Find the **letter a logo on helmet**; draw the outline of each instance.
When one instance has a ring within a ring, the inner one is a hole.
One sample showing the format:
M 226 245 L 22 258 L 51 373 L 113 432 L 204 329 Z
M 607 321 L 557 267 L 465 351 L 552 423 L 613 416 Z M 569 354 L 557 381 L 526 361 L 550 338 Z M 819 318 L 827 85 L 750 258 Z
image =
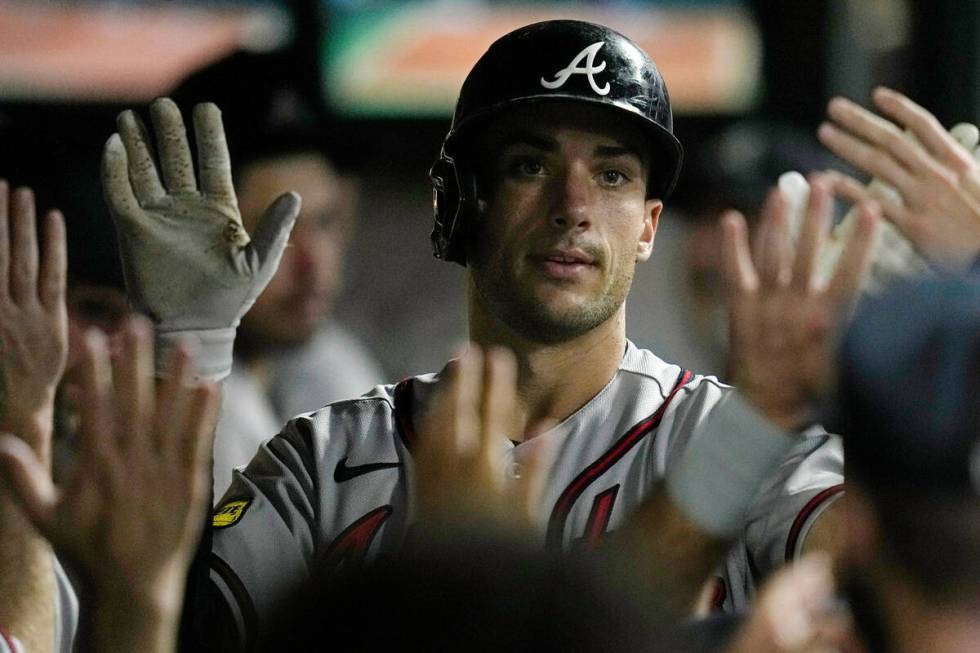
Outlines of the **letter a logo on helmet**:
M 599 96 L 606 96 L 610 91 L 610 85 L 608 81 L 600 88 L 595 80 L 594 75 L 605 70 L 607 64 L 603 60 L 598 66 L 594 63 L 599 50 L 605 44 L 602 40 L 588 46 L 578 53 L 567 67 L 555 73 L 553 81 L 549 82 L 543 76 L 540 80 L 541 85 L 547 89 L 557 89 L 564 85 L 573 74 L 586 74 L 591 87 Z M 582 59 L 586 59 L 586 67 L 580 67 Z

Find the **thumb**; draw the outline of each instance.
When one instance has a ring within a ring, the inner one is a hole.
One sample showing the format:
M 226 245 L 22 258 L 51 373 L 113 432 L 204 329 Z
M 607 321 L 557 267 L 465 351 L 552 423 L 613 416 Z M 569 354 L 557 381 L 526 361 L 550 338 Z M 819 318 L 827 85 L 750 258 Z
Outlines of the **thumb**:
M 265 268 L 271 265 L 273 271 L 277 266 L 301 207 L 301 197 L 296 193 L 291 191 L 279 196 L 266 210 L 253 235 L 252 245 L 258 257 L 260 267 Z
M 22 440 L 10 434 L 2 433 L 0 437 L 0 467 L 14 497 L 29 519 L 42 534 L 47 535 L 52 519 L 57 493 L 47 470 L 37 457 L 34 451 Z

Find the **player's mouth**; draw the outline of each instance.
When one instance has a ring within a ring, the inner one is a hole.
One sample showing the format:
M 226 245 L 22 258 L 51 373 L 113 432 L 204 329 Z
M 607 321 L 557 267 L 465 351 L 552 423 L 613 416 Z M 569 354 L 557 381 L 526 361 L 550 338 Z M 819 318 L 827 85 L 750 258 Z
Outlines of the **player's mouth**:
M 595 259 L 580 249 L 553 249 L 537 254 L 532 257 L 546 277 L 560 280 L 578 280 L 598 267 Z

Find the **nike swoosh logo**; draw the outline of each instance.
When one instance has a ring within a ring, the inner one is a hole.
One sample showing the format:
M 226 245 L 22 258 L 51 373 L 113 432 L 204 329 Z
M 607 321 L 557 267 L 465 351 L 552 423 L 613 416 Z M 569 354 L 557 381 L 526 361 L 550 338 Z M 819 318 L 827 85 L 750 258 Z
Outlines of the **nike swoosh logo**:
M 338 483 L 342 483 L 364 474 L 385 469 L 400 467 L 402 463 L 374 463 L 355 466 L 347 466 L 348 457 L 344 457 L 337 465 L 334 471 L 334 480 Z

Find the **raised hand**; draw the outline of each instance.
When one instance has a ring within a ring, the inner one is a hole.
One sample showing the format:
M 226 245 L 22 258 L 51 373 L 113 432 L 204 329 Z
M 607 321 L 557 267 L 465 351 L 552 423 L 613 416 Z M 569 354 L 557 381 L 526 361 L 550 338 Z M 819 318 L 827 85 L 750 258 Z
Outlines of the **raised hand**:
M 150 107 L 158 154 L 142 121 L 133 111 L 125 111 L 118 116 L 117 131 L 105 144 L 102 173 L 105 196 L 120 235 L 120 248 L 130 301 L 154 321 L 158 337 L 157 360 L 172 343 L 190 335 L 201 343 L 197 364 L 199 375 L 219 380 L 229 372 L 235 327 L 274 273 L 300 208 L 300 197 L 294 193 L 284 193 L 269 206 L 251 239 L 243 228 L 231 176 L 231 167 L 219 109 L 211 103 L 198 104 L 193 113 L 198 156 L 198 182 L 183 121 L 178 107 L 168 98 L 159 98 Z
M 856 167 L 885 182 L 897 192 L 897 196 L 880 187 L 866 188 L 858 181 L 839 172 L 832 178 L 837 192 L 854 201 L 873 197 L 881 206 L 883 213 L 916 247 L 931 264 L 943 269 L 965 270 L 980 256 L 980 164 L 970 151 L 945 129 L 932 114 L 900 93 L 879 87 L 873 94 L 874 103 L 885 117 L 879 116 L 844 98 L 834 98 L 827 107 L 831 122 L 822 123 L 818 131 L 819 139 L 833 152 Z M 903 129 L 915 137 L 908 138 Z
M 829 180 L 819 176 L 813 180 L 797 248 L 793 247 L 788 227 L 787 203 L 776 188 L 766 200 L 753 252 L 749 248 L 745 218 L 735 210 L 722 215 L 723 239 L 723 267 L 730 312 L 730 351 L 729 374 L 733 383 L 757 409 L 782 428 L 792 431 L 810 421 L 813 402 L 827 391 L 832 379 L 836 326 L 846 316 L 859 289 L 862 275 L 868 263 L 879 209 L 872 203 L 862 203 L 856 230 L 841 255 L 835 272 L 827 284 L 820 282 L 817 272 L 820 248 L 827 231 L 831 201 Z
M 64 220 L 58 211 L 50 211 L 43 218 L 43 241 L 39 249 L 36 233 L 34 196 L 29 188 L 19 188 L 10 196 L 7 182 L 0 179 L 0 429 L 15 430 L 45 459 L 48 455 L 55 390 L 63 372 L 67 354 L 67 319 L 65 301 L 66 246 Z
M 483 352 L 473 343 L 457 359 L 448 365 L 439 390 L 423 421 L 417 448 L 414 453 L 418 518 L 423 525 L 460 523 L 488 527 L 504 526 L 516 530 L 529 529 L 536 515 L 536 492 L 540 490 L 541 452 L 525 466 L 518 479 L 502 468 L 509 436 L 513 434 L 516 422 L 516 362 L 511 351 L 495 348 Z
M 186 574 L 208 505 L 211 426 L 219 401 L 215 385 L 189 386 L 191 359 L 185 346 L 175 346 L 170 363 L 172 374 L 161 385 L 155 398 L 151 325 L 138 317 L 123 330 L 120 350 L 110 363 L 106 340 L 98 330 L 86 335 L 80 395 L 80 451 L 78 461 L 64 488 L 54 487 L 48 468 L 20 439 L 7 435 L 0 437 L 0 462 L 27 517 L 58 551 L 72 559 L 89 578 L 99 602 L 95 614 L 95 637 L 120 644 L 120 650 L 166 650 L 174 641 Z
M 765 584 L 736 634 L 722 653 L 826 653 L 831 650 L 849 653 L 865 653 L 853 632 L 851 618 L 835 599 L 831 559 L 823 554 L 811 554 L 780 570 Z

